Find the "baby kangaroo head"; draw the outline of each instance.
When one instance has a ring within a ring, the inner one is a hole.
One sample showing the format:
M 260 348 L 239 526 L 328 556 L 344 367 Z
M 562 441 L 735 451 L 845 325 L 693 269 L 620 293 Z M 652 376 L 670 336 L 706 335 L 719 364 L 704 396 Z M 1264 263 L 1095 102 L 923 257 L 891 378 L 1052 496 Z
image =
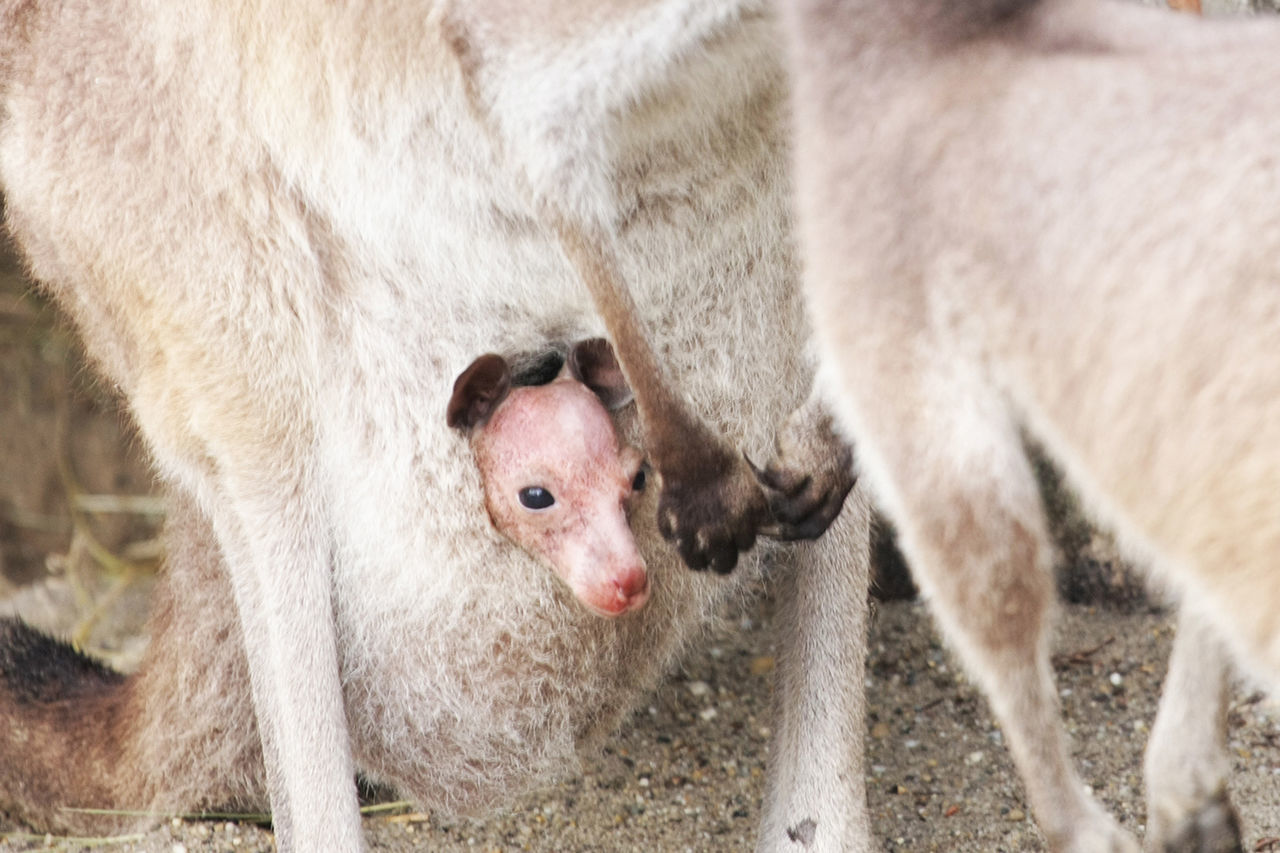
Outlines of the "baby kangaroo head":
M 627 404 L 631 395 L 607 341 L 595 339 L 576 344 L 558 378 L 545 385 L 513 387 L 510 367 L 502 357 L 492 354 L 479 357 L 456 381 L 448 412 L 448 424 L 468 434 L 483 481 L 487 509 L 496 529 L 555 571 L 585 606 L 599 614 L 612 617 L 642 607 L 648 597 L 647 574 L 627 521 L 633 495 L 644 488 L 646 475 L 640 451 L 620 444 L 609 410 Z

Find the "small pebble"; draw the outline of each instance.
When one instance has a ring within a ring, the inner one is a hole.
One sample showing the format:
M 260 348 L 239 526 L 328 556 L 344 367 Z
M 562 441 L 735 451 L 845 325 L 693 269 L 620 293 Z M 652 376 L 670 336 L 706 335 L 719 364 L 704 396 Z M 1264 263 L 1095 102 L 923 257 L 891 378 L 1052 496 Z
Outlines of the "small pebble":
M 759 656 L 752 659 L 750 666 L 750 671 L 752 675 L 759 676 L 772 672 L 776 664 L 775 658 L 771 656 Z

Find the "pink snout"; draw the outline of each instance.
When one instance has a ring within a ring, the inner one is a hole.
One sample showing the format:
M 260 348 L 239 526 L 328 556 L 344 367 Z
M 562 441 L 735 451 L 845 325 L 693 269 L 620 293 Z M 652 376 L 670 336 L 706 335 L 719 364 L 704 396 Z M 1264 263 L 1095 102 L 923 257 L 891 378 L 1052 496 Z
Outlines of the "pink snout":
M 590 591 L 583 590 L 579 597 L 589 608 L 606 617 L 615 617 L 644 606 L 649 597 L 647 573 L 642 563 L 635 563 L 619 568 L 603 572 Z
M 643 566 L 633 566 L 618 572 L 613 579 L 613 585 L 615 589 L 615 601 L 617 605 L 616 614 L 641 608 L 647 601 L 649 596 L 647 573 Z

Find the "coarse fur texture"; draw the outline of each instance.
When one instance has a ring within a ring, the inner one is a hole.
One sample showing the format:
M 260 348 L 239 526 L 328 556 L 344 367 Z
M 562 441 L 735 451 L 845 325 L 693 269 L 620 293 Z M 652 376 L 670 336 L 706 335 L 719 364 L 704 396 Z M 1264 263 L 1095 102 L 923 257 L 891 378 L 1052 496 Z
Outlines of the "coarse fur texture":
M 603 324 L 566 250 L 566 237 L 595 235 L 676 393 L 667 395 L 729 444 L 763 459 L 791 410 L 777 447 L 821 463 L 828 416 L 819 397 L 802 398 L 812 372 L 787 236 L 783 84 L 764 2 L 674 1 L 411 3 L 380 7 L 259 0 L 165 4 L 0 1 L 0 168 L 10 227 L 36 276 L 73 318 L 104 374 L 123 391 L 179 513 L 145 667 L 119 689 L 137 726 L 115 754 L 135 782 L 50 752 L 55 734 L 23 744 L 0 742 L 0 800 L 39 826 L 91 830 L 102 821 L 61 805 L 184 810 L 214 798 L 242 802 L 269 792 L 281 850 L 360 849 L 354 771 L 394 786 L 427 807 L 460 813 L 489 808 L 574 767 L 576 752 L 599 744 L 715 613 L 747 592 L 768 557 L 789 628 L 780 636 L 778 705 L 761 849 L 790 848 L 787 827 L 813 822 L 815 850 L 867 848 L 861 760 L 867 518 L 864 500 L 854 499 L 823 541 L 752 555 L 730 580 L 687 573 L 657 532 L 654 488 L 633 509 L 632 527 L 651 580 L 645 608 L 612 621 L 588 615 L 547 572 L 490 528 L 467 444 L 441 418 L 453 378 L 478 351 L 536 360 L 556 343 L 600 335 Z M 57 779 L 44 793 L 28 787 L 27 766 Z M 623 438 L 638 441 L 635 419 L 622 419 Z
M 795 164 L 806 291 L 829 386 L 877 499 L 897 526 L 917 578 L 941 624 L 988 692 L 1052 850 L 1076 853 L 1135 850 L 1137 846 L 1084 791 L 1070 761 L 1048 662 L 1045 625 L 1051 604 L 1050 547 L 1034 480 L 1020 443 L 1023 430 L 1042 443 L 1101 515 L 1181 593 L 1183 616 L 1169 684 L 1148 752 L 1148 851 L 1239 849 L 1238 831 L 1225 797 L 1224 680 L 1230 658 L 1274 683 L 1280 676 L 1280 576 L 1273 568 L 1280 535 L 1274 504 L 1280 469 L 1280 362 L 1277 358 L 1280 179 L 1275 166 L 1280 107 L 1258 82 L 1280 74 L 1280 27 L 1272 20 L 1210 21 L 1094 0 L 941 3 L 936 0 L 800 0 L 782 6 L 794 71 Z

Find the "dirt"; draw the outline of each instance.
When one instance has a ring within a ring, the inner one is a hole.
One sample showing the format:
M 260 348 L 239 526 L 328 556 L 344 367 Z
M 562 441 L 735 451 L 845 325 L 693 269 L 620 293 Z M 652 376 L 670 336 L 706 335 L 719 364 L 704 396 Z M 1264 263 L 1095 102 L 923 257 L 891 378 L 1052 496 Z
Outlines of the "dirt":
M 446 820 L 408 808 L 365 819 L 372 850 L 507 851 L 749 850 L 753 847 L 768 753 L 772 615 L 762 601 L 730 631 L 697 652 L 633 717 L 603 754 L 586 758 L 581 772 L 484 820 Z M 1045 849 L 986 704 L 941 643 L 922 603 L 898 602 L 878 606 L 870 645 L 866 776 L 876 849 L 919 851 L 1037 851 Z M 1141 759 L 1172 632 L 1167 616 L 1145 609 L 1127 612 L 1072 605 L 1061 613 L 1056 668 L 1065 718 L 1084 777 L 1110 810 L 1135 832 L 1143 831 Z M 1277 706 L 1242 688 L 1232 706 L 1233 796 L 1243 814 L 1247 850 L 1261 850 L 1280 833 L 1280 749 L 1276 738 Z M 70 839 L 0 835 L 0 850 L 255 851 L 271 850 L 271 834 L 247 822 L 172 820 L 149 834 L 82 844 Z

